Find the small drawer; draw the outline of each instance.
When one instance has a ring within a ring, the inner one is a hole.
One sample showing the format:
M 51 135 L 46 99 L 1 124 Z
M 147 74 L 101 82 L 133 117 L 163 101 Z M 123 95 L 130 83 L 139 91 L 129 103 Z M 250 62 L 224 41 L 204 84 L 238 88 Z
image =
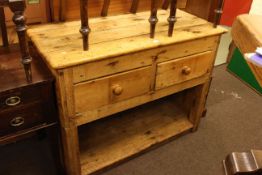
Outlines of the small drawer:
M 97 79 L 96 80 L 78 84 L 74 86 L 75 106 L 76 112 L 79 113 L 90 110 L 98 108 L 102 106 L 117 102 L 123 100 L 144 94 L 150 91 L 151 80 L 152 72 L 152 66 L 147 67 L 138 69 L 131 71 L 126 72 L 103 78 Z
M 195 78 L 199 77 L 211 71 L 213 61 L 214 53 L 215 52 L 209 51 L 203 53 L 178 59 L 170 61 L 165 62 L 158 64 L 157 68 L 156 83 L 156 87 L 155 85 L 156 90 L 170 86 Z
M 0 94 L 0 110 L 11 108 L 26 104 L 27 103 L 41 99 L 40 94 L 41 90 L 40 87 L 36 87 L 36 86 L 34 87 L 29 87 L 12 90 L 9 91 L 2 94 Z
M 40 124 L 44 122 L 44 116 L 42 106 L 40 102 L 35 102 L 37 103 L 33 103 L 25 105 L 20 106 L 16 108 L 10 109 L 5 110 L 0 112 L 0 136 L 11 134 L 18 131 L 32 127 L 38 124 Z
M 88 63 L 81 65 L 75 66 L 73 69 L 73 82 L 76 84 L 82 82 L 107 76 L 122 72 L 131 70 L 152 65 L 153 59 L 157 57 L 157 61 L 158 63 L 171 60 L 178 58 L 200 53 L 207 51 L 215 50 L 219 40 L 219 36 L 213 36 L 194 40 L 170 45 L 151 49 L 146 50 L 116 57 Z

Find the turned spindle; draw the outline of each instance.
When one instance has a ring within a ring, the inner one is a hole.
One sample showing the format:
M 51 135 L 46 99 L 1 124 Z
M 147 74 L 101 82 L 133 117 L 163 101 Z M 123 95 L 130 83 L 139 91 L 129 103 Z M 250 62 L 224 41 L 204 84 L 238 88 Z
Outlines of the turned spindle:
M 139 0 L 133 0 L 131 5 L 130 12 L 135 14 L 137 11 L 139 3 Z
M 104 0 L 104 2 L 101 13 L 101 16 L 104 17 L 108 15 L 108 11 L 110 3 L 110 0 Z
M 14 1 L 9 1 L 9 7 L 14 14 L 13 19 L 14 24 L 15 22 L 16 27 L 16 31 L 18 36 L 20 48 L 21 55 L 22 59 L 21 61 L 24 67 L 25 72 L 27 81 L 30 82 L 32 81 L 32 75 L 31 66 L 32 58 L 29 53 L 28 43 L 26 37 L 26 33 L 27 27 L 25 24 L 26 20 L 24 16 L 24 12 L 26 7 L 26 4 L 24 0 L 18 0 Z
M 150 25 L 150 38 L 154 38 L 155 34 L 155 29 L 157 21 L 158 23 L 157 12 L 157 6 L 156 2 L 158 1 L 155 0 L 151 0 L 151 15 L 149 19 Z
M 162 5 L 162 9 L 167 10 L 169 6 L 170 0 L 164 0 Z
M 83 44 L 83 50 L 87 51 L 89 47 L 89 43 L 88 42 L 90 30 L 88 22 L 88 9 L 87 4 L 88 6 L 88 0 L 80 0 L 80 10 L 81 20 L 81 24 L 80 33 L 82 34 Z
M 219 0 L 217 9 L 215 9 L 215 16 L 213 26 L 216 28 L 219 23 L 223 12 L 224 0 Z
M 170 37 L 172 37 L 173 33 L 174 25 L 176 21 L 176 16 L 177 4 L 177 0 L 171 0 L 170 15 L 167 20 L 168 20 L 169 24 L 168 35 Z

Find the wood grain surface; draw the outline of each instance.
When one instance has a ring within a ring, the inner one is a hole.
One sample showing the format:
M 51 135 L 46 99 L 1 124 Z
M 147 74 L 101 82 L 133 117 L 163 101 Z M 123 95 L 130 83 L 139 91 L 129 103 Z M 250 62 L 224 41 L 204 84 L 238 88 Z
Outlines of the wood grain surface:
M 128 53 L 136 52 L 147 49 L 153 48 L 185 41 L 192 40 L 224 33 L 226 30 L 222 28 L 213 28 L 211 24 L 206 21 L 184 12 L 178 10 L 177 17 L 178 19 L 174 29 L 173 37 L 167 37 L 168 24 L 166 20 L 168 18 L 169 12 L 163 10 L 159 12 L 159 21 L 158 26 L 156 29 L 156 35 L 155 39 L 149 39 L 149 24 L 148 22 L 149 12 L 142 12 L 135 15 L 132 14 L 115 16 L 104 18 L 95 18 L 90 20 L 90 26 L 92 31 L 90 34 L 90 47 L 89 51 L 82 51 L 82 43 L 81 36 L 78 31 L 80 25 L 79 22 L 67 22 L 67 23 L 36 26 L 29 29 L 28 34 L 31 39 L 37 47 L 39 51 L 45 58 L 48 64 L 54 69 L 58 69 L 81 64 L 93 61 L 121 55 Z
M 165 99 L 156 102 L 150 103 L 145 106 L 139 107 L 133 110 L 124 112 L 97 122 L 86 125 L 80 128 L 80 154 L 82 174 L 89 174 L 113 165 L 118 163 L 139 153 L 144 150 L 180 134 L 191 129 L 193 125 L 189 122 L 185 113 L 178 109 L 171 97 L 171 100 Z

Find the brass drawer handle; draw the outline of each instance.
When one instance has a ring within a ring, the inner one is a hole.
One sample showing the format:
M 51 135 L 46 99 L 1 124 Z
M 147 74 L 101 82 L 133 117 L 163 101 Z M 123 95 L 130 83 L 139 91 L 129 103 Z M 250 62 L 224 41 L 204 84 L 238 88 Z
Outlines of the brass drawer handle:
M 121 95 L 123 91 L 123 88 L 119 85 L 117 84 L 112 86 L 112 90 L 114 95 Z
M 23 117 L 16 117 L 14 118 L 10 121 L 10 125 L 13 127 L 17 127 L 23 125 L 25 121 Z
M 182 69 L 182 73 L 185 75 L 189 75 L 191 72 L 191 68 L 187 66 L 184 66 Z
M 20 104 L 21 100 L 20 97 L 16 96 L 12 96 L 14 97 L 10 97 L 5 100 L 5 104 L 8 106 L 15 106 L 19 104 Z

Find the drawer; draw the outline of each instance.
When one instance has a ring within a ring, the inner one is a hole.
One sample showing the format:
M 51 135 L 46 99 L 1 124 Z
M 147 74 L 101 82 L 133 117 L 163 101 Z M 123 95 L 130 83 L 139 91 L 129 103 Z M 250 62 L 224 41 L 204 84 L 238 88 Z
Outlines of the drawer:
M 103 78 L 98 79 L 91 81 L 74 85 L 74 89 L 75 107 L 77 113 L 79 113 L 90 110 L 95 109 L 99 107 L 113 103 L 147 93 L 150 91 L 151 82 L 152 78 L 152 66 L 147 67 L 138 69 L 131 71 L 126 72 Z
M 0 94 L 0 110 L 3 110 L 8 108 L 12 108 L 29 103 L 29 102 L 36 101 L 41 99 L 41 87 L 33 86 L 35 87 L 25 87 L 13 90 Z
M 174 85 L 191 79 L 199 77 L 205 74 L 210 72 L 212 67 L 214 52 L 210 51 L 203 53 L 174 60 L 161 63 L 157 65 L 156 83 L 155 90 L 159 89 Z
M 38 124 L 44 123 L 44 116 L 42 106 L 43 105 L 39 102 L 35 102 L 12 109 L 8 109 L 0 112 L 0 136 L 6 135 L 9 134 L 29 128 L 37 125 Z
M 135 69 L 147 66 L 152 65 L 153 60 L 152 59 L 158 57 L 157 62 L 162 62 L 178 58 L 208 51 L 215 50 L 219 40 L 219 36 L 213 36 L 211 37 L 203 38 L 174 44 L 166 46 L 142 51 L 129 54 L 99 61 L 92 62 L 77 66 L 73 67 L 73 82 L 77 83 L 98 78 L 111 75 L 118 73 Z
M 152 53 L 148 52 L 137 52 L 139 53 L 135 53 L 112 58 L 94 62 L 74 67 L 73 70 L 73 75 L 74 83 L 77 83 L 102 77 L 111 75 L 122 72 L 147 66 L 152 65 Z

